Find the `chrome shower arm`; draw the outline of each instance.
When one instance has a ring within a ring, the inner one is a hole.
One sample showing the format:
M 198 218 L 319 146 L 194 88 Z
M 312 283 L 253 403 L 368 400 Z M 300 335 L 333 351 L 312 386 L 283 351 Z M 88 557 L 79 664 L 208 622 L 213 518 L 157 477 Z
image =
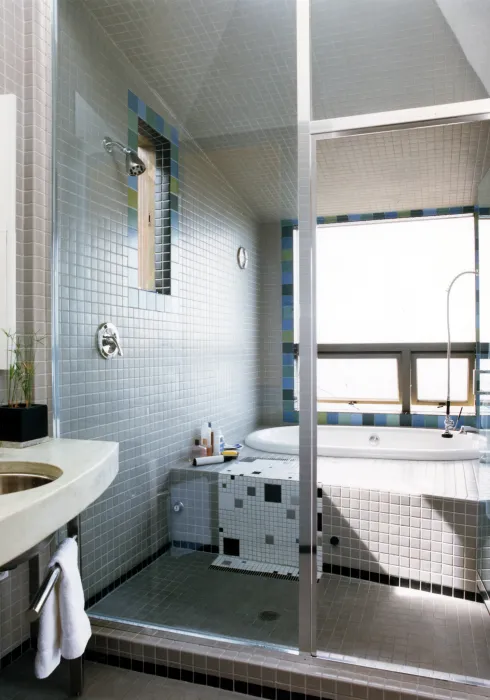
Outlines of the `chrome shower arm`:
M 102 142 L 105 149 L 108 153 L 112 153 L 113 147 L 116 146 L 125 154 L 131 153 L 133 151 L 129 147 L 118 141 L 114 140 L 109 137 L 105 137 Z

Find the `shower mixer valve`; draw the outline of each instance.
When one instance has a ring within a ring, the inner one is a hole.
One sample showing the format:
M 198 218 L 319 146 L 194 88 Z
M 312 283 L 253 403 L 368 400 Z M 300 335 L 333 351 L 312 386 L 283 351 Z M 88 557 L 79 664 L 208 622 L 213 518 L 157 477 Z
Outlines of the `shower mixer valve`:
M 118 331 L 115 325 L 110 322 L 104 322 L 98 327 L 97 336 L 97 347 L 101 356 L 105 359 L 112 359 L 117 355 L 124 356 L 120 344 Z

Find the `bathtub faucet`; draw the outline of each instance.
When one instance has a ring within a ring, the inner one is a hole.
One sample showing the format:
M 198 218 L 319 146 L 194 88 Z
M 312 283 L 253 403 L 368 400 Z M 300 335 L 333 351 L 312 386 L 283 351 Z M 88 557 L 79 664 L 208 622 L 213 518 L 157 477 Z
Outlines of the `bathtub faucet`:
M 442 437 L 447 438 L 452 438 L 452 434 L 451 431 L 455 429 L 455 424 L 450 415 L 450 371 L 451 349 L 450 320 L 450 293 L 455 282 L 461 277 L 469 274 L 476 275 L 476 271 L 472 270 L 468 270 L 459 273 L 453 278 L 447 290 L 446 310 L 447 330 L 447 386 L 446 413 L 444 423 L 444 432 L 442 433 Z

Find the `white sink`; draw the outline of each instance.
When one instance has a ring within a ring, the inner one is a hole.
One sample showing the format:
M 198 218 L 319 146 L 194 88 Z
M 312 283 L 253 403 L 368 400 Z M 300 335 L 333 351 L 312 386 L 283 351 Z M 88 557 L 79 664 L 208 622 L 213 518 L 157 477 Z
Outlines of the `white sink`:
M 82 511 L 102 494 L 114 479 L 118 471 L 118 444 L 111 442 L 56 439 L 23 449 L 0 448 L 0 569 L 6 564 L 20 558 Z

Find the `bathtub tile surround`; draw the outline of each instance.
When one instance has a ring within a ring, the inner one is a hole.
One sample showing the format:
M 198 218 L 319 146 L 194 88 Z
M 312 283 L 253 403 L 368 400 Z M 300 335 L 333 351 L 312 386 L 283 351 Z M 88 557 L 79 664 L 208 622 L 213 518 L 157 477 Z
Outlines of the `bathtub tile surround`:
M 297 396 L 297 380 L 295 376 L 294 337 L 294 300 L 293 293 L 294 285 L 293 262 L 293 232 L 297 225 L 297 220 L 290 219 L 281 221 L 282 323 L 282 390 L 283 422 L 297 424 L 299 420 Z M 348 412 L 330 412 L 318 411 L 318 425 L 330 425 L 431 428 L 444 429 L 444 417 L 440 415 L 418 414 L 404 414 Z M 317 225 L 364 221 L 471 214 L 479 209 L 473 206 L 456 206 L 424 209 L 356 214 L 345 214 L 333 216 L 317 216 Z M 465 424 L 476 427 L 476 415 L 464 415 Z M 455 421 L 458 416 L 452 416 Z
M 172 302 L 154 294 L 158 293 L 168 295 L 178 288 L 178 282 L 180 278 L 180 267 L 178 255 L 179 225 L 179 133 L 177 128 L 155 111 L 129 89 L 128 92 L 128 145 L 137 151 L 138 147 L 138 133 L 146 131 L 159 139 L 157 151 L 157 175 L 162 181 L 157 183 L 161 189 L 160 196 L 156 201 L 157 207 L 156 216 L 157 222 L 155 248 L 156 254 L 159 258 L 156 279 L 156 292 L 138 289 L 138 177 L 128 175 L 128 210 L 127 214 L 128 228 L 128 275 L 128 287 L 134 291 L 128 295 L 131 306 L 162 311 L 171 308 Z
M 247 208 L 186 134 L 183 140 L 179 119 L 156 96 L 122 54 L 118 52 L 82 3 L 59 2 L 59 88 L 57 158 L 63 194 L 58 201 L 60 248 L 60 348 L 61 436 L 113 440 L 120 442 L 120 474 L 103 498 L 84 512 L 82 525 L 84 537 L 82 569 L 86 594 L 89 599 L 171 543 L 171 526 L 178 526 L 170 512 L 168 473 L 187 456 L 204 415 L 221 426 L 228 440 L 239 441 L 258 424 L 259 343 L 257 224 Z M 135 249 L 130 244 L 134 215 L 128 208 L 128 181 L 121 155 L 108 156 L 101 143 L 106 135 L 125 143 L 128 138 L 128 119 L 134 147 L 136 111 L 133 96 L 128 110 L 128 90 L 138 98 L 138 108 L 153 128 L 162 130 L 158 114 L 164 119 L 163 133 L 179 156 L 178 173 L 179 220 L 173 242 L 171 295 L 142 292 L 131 283 Z M 119 329 L 124 357 L 106 362 L 94 350 L 94 333 L 103 320 L 113 321 Z M 247 271 L 238 269 L 235 253 L 241 244 L 250 252 Z M 199 540 L 197 533 L 187 536 L 184 528 L 179 537 Z
M 475 600 L 477 590 L 476 579 L 477 516 L 478 501 L 405 494 L 336 486 L 330 486 L 323 484 L 324 571 L 372 581 Z M 332 537 L 338 538 L 338 544 L 330 543 Z

